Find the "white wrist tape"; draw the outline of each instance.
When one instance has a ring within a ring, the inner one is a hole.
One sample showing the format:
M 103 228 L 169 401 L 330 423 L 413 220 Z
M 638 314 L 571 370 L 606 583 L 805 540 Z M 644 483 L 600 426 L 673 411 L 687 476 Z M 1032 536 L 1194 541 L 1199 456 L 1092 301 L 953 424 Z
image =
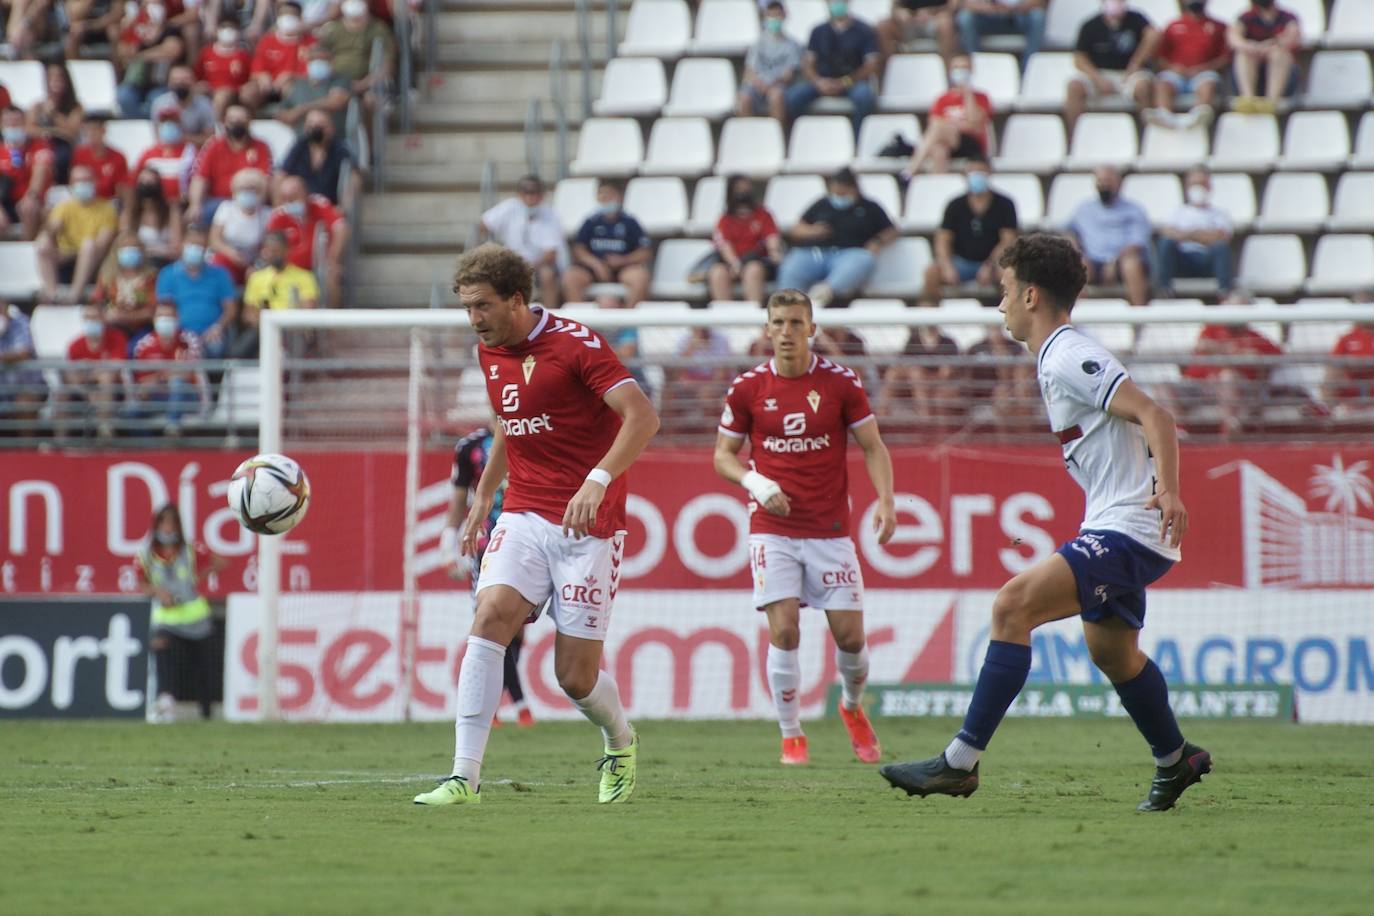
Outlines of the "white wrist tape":
M 604 487 L 608 487 L 613 479 L 611 474 L 607 471 L 597 466 L 587 473 L 586 479 L 598 483 Z
M 458 528 L 450 526 L 442 530 L 440 538 L 440 556 L 449 559 L 458 557 L 461 538 L 461 533 Z
M 741 484 L 760 505 L 766 504 L 768 501 L 782 492 L 780 486 L 774 481 L 753 470 L 745 472 L 741 480 Z

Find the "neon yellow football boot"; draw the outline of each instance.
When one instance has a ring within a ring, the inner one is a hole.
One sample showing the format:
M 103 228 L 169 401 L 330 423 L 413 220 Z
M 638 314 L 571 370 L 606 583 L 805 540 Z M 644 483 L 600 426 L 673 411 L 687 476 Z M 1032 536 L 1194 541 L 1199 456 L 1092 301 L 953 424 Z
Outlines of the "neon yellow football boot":
M 632 730 L 632 742 L 627 748 L 614 750 L 607 748 L 604 755 L 598 762 L 597 766 L 601 773 L 598 802 L 604 804 L 630 802 L 636 787 L 637 765 L 637 754 L 640 742 L 637 733 Z
M 480 791 L 471 789 L 466 778 L 456 775 L 444 778 L 434 790 L 414 796 L 414 804 L 432 806 L 455 805 L 476 805 L 481 803 Z

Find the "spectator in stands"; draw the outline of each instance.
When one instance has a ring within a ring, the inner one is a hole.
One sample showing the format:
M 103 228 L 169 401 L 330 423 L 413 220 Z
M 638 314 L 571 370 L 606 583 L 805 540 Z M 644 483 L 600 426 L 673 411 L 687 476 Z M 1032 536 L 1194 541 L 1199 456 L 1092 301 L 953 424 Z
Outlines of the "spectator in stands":
M 278 5 L 274 29 L 260 38 L 255 47 L 250 67 L 250 80 L 239 93 L 247 108 L 257 111 L 284 98 L 294 80 L 305 75 L 308 49 L 315 44 L 316 39 L 304 30 L 300 7 L 297 3 L 287 2 Z
M 1162 32 L 1156 51 L 1157 76 L 1154 82 L 1154 111 L 1146 114 L 1158 123 L 1188 127 L 1209 122 L 1218 103 L 1222 84 L 1222 73 L 1230 58 L 1226 24 L 1206 15 L 1206 0 L 1183 0 L 1181 17 L 1169 23 Z M 1184 119 L 1178 120 L 1172 112 L 1178 95 L 1192 93 L 1196 103 Z
M 804 114 L 818 97 L 847 97 L 852 104 L 851 118 L 856 136 L 863 119 L 875 109 L 877 97 L 874 81 L 880 60 L 877 38 L 871 26 L 850 16 L 849 0 L 829 0 L 829 20 L 814 27 L 801 65 L 802 80 L 793 84 L 784 92 L 787 117 L 794 119 Z
M 8 89 L 0 82 L 0 112 L 12 106 L 13 102 Z
M 70 290 L 64 301 L 77 302 L 81 300 L 87 284 L 94 276 L 118 230 L 118 215 L 112 201 L 97 196 L 95 176 L 87 166 L 79 166 L 72 169 L 71 196 L 53 208 L 37 241 L 37 259 L 41 282 L 41 295 L 48 301 L 59 301 L 57 287 L 59 281 L 70 283 Z
M 23 365 L 36 357 L 28 318 L 20 308 L 0 299 L 0 416 L 27 424 L 37 419 L 39 409 L 46 398 L 47 391 L 42 371 Z M 16 429 L 16 434 L 22 436 L 30 434 L 31 430 L 26 425 Z
M 156 308 L 153 333 L 145 335 L 134 347 L 136 402 L 131 412 L 138 416 L 166 416 L 165 436 L 175 437 L 180 433 L 179 422 L 185 415 L 200 410 L 208 400 L 208 383 L 202 370 L 170 367 L 157 368 L 150 364 L 173 362 L 196 362 L 206 357 L 200 336 L 183 327 L 176 306 L 170 302 L 160 302 Z
M 159 307 L 170 304 L 175 308 L 182 327 L 196 335 L 207 355 L 217 359 L 226 352 L 237 315 L 237 292 L 230 274 L 223 268 L 207 262 L 206 233 L 198 227 L 187 228 L 181 257 L 159 271 L 156 290 Z
M 366 0 L 343 0 L 340 6 L 341 18 L 324 24 L 319 31 L 320 41 L 333 54 L 333 66 L 335 73 L 352 81 L 353 92 L 360 95 L 371 88 L 374 80 L 390 80 L 394 73 L 396 53 L 395 41 L 388 26 L 372 17 Z M 380 42 L 384 52 L 383 66 L 374 73 L 371 66 L 372 49 L 375 42 Z
M 122 73 L 122 80 L 117 91 L 121 113 L 126 118 L 146 118 L 148 114 L 147 103 L 150 96 L 158 90 L 157 75 L 160 67 L 177 63 L 183 56 L 185 44 L 180 34 L 169 21 L 169 6 L 162 0 L 142 0 L 132 17 L 123 21 L 115 50 L 115 63 Z
M 928 166 L 931 173 L 947 172 L 950 159 L 989 158 L 989 128 L 993 115 L 992 104 L 987 94 L 974 88 L 971 82 L 972 64 L 970 56 L 960 55 L 952 59 L 948 75 L 950 88 L 936 99 L 931 108 L 927 128 L 902 177 L 906 181 Z
M 232 194 L 231 184 L 234 176 L 244 169 L 255 169 L 269 173 L 272 167 L 272 155 L 266 143 L 251 136 L 249 131 L 250 121 L 248 110 L 240 104 L 228 107 L 225 116 L 225 133 L 214 137 L 202 148 L 193 168 L 186 217 L 190 224 L 208 225 L 213 217 L 215 209 Z
M 244 169 L 236 174 L 231 183 L 232 197 L 216 210 L 208 237 L 211 263 L 227 269 L 237 285 L 243 282 L 246 271 L 256 262 L 270 215 L 270 208 L 267 202 L 267 175 L 256 169 Z
M 95 422 L 96 434 L 103 439 L 113 438 L 115 432 L 113 423 L 122 395 L 123 383 L 119 367 L 104 366 L 96 368 L 71 368 L 62 372 L 63 387 L 58 398 L 66 402 L 85 402 Z M 86 305 L 81 308 L 81 333 L 69 345 L 67 355 L 68 362 L 122 362 L 129 357 L 129 340 L 120 328 L 107 324 L 99 305 Z
M 51 13 L 51 0 L 7 0 L 3 5 L 8 15 L 5 25 L 5 42 L 9 47 L 9 53 L 15 58 L 27 58 L 34 45 L 47 37 Z
M 332 54 L 323 44 L 316 44 L 309 49 L 305 77 L 294 80 L 277 109 L 276 119 L 295 128 L 299 136 L 305 132 L 305 117 L 310 111 L 319 110 L 331 115 L 336 135 L 344 133 L 346 113 L 351 97 L 349 80 L 333 71 Z
M 1073 56 L 1076 72 L 1067 85 L 1064 110 L 1066 131 L 1071 135 L 1078 117 L 1082 114 L 1088 102 L 1116 98 L 1128 99 L 1139 109 L 1146 109 L 1151 103 L 1152 74 L 1148 66 L 1159 40 L 1159 32 L 1145 15 L 1127 7 L 1126 0 L 1102 0 L 1101 12 L 1085 21 L 1080 28 Z
M 184 224 L 181 208 L 174 205 L 176 201 L 167 197 L 165 183 L 149 164 L 137 173 L 132 198 L 120 217 L 123 231 L 134 235 L 139 239 L 142 250 L 150 262 L 160 265 L 175 261 L 180 255 L 183 238 Z
M 156 120 L 156 131 L 158 142 L 143 152 L 133 170 L 134 175 L 139 175 L 150 169 L 161 182 L 164 197 L 169 201 L 179 204 L 185 196 L 186 189 L 197 155 L 196 146 L 185 139 L 177 111 L 164 110 Z
M 626 326 L 618 329 L 608 329 L 607 336 L 616 354 L 645 393 L 653 399 L 653 390 L 640 362 L 639 331 L 636 326 Z M 624 304 L 621 300 L 612 299 L 601 301 L 600 306 L 610 308 L 625 308 Z
M 1082 202 L 1071 217 L 1068 227 L 1083 253 L 1090 283 L 1111 285 L 1121 281 L 1126 288 L 1127 296 L 1132 305 L 1141 306 L 1149 302 L 1148 254 L 1151 242 L 1151 224 L 1143 207 L 1120 196 L 1121 174 L 1115 166 L 1101 166 L 1095 172 L 1097 198 Z
M 151 330 L 156 301 L 157 269 L 152 265 L 136 235 L 124 231 L 115 239 L 114 256 L 106 259 L 98 276 L 92 301 L 103 308 L 105 321 L 111 328 L 119 330 L 126 338 L 131 346 Z
M 282 233 L 272 232 L 267 235 L 262 244 L 262 266 L 249 274 L 244 293 L 244 306 L 240 314 L 240 325 L 228 354 L 230 358 L 252 359 L 258 356 L 260 313 L 263 309 L 317 308 L 319 304 L 320 292 L 315 276 L 311 271 L 292 264 L 288 258 L 288 241 Z
M 50 145 L 41 138 L 30 137 L 25 127 L 25 115 L 19 108 L 9 107 L 0 116 L 0 169 L 0 229 L 20 223 L 25 239 L 34 239 L 42 222 L 45 195 L 52 182 L 53 170 L 53 155 Z
M 792 84 L 800 68 L 803 52 L 801 46 L 783 31 L 786 15 L 785 6 L 778 0 L 771 0 L 764 11 L 762 21 L 763 29 L 758 39 L 746 52 L 744 75 L 737 101 L 736 114 L 740 116 L 750 116 L 766 113 L 780 121 L 786 121 L 785 93 Z
M 117 43 L 121 23 L 125 10 L 124 4 L 107 0 L 67 0 L 64 6 L 68 22 L 63 38 L 64 55 L 68 60 L 80 59 L 82 46 L 89 40 L 107 42 L 112 45 Z
M 63 63 L 50 63 L 45 66 L 46 96 L 31 107 L 26 116 L 26 127 L 29 136 L 45 140 L 53 151 L 53 176 L 55 185 L 68 183 L 73 150 L 78 138 L 84 118 L 84 111 L 77 99 L 70 75 Z
M 122 152 L 107 145 L 105 141 L 106 129 L 106 117 L 98 114 L 86 114 L 82 128 L 82 143 L 73 151 L 73 165 L 89 168 L 94 176 L 97 197 L 107 200 L 125 199 L 132 183 L 127 160 Z
M 734 298 L 734 283 L 741 283 L 744 299 L 762 303 L 766 294 L 766 283 L 775 277 L 783 256 L 782 238 L 772 215 L 762 204 L 751 178 L 739 175 L 728 178 L 726 207 L 715 227 L 713 241 L 719 260 L 710 266 L 707 277 L 711 299 L 728 300 Z
M 199 91 L 211 98 L 214 117 L 220 119 L 229 105 L 240 101 L 240 92 L 250 79 L 251 57 L 241 42 L 237 21 L 231 17 L 220 20 L 216 33 L 215 41 L 202 49 L 195 64 L 195 74 Z
M 971 55 L 980 49 L 982 36 L 993 34 L 1007 34 L 1022 35 L 1026 38 L 1021 60 L 1023 72 L 1032 55 L 1039 51 L 1043 43 L 1046 19 L 1046 0 L 964 0 L 956 16 L 963 51 Z
M 1220 412 L 1219 426 L 1222 436 L 1228 438 L 1240 432 L 1255 419 L 1271 391 L 1270 382 L 1282 351 L 1274 341 L 1249 326 L 1241 324 L 1208 324 L 1203 327 L 1193 351 L 1194 355 L 1231 357 L 1248 356 L 1259 357 L 1252 362 L 1225 365 L 1195 363 L 1183 367 L 1179 396 L 1185 405 L 1205 404 L 1209 408 L 1215 406 Z M 1238 290 L 1224 301 L 1228 304 L 1248 304 L 1254 300 L 1247 294 Z
M 1301 27 L 1295 14 L 1277 7 L 1274 0 L 1253 0 L 1252 7 L 1243 13 L 1231 27 L 1228 36 L 1234 59 L 1234 78 L 1238 94 L 1233 106 L 1237 111 L 1245 113 L 1273 113 L 1280 99 L 1295 94 L 1299 81 L 1295 57 L 1301 45 Z M 1265 95 L 1261 98 L 1257 95 L 1262 89 Z
M 989 326 L 985 338 L 969 348 L 967 353 L 973 364 L 966 373 L 966 400 L 971 406 L 968 410 L 969 419 L 976 423 L 991 425 L 1003 430 L 1022 431 L 1043 423 L 1044 410 L 1038 390 L 1034 361 L 1028 357 L 1024 347 L 1010 337 L 1002 326 Z
M 652 243 L 648 234 L 633 216 L 623 211 L 624 183 L 618 180 L 604 179 L 598 183 L 596 195 L 598 208 L 583 224 L 576 235 L 572 250 L 573 263 L 563 275 L 564 302 L 584 301 L 589 287 L 594 283 L 619 283 L 625 287 L 625 300 L 627 307 L 633 307 L 647 296 L 650 280 L 649 265 L 653 257 Z
M 546 307 L 557 308 L 560 303 L 559 272 L 566 262 L 563 232 L 559 218 L 552 208 L 545 204 L 545 186 L 536 174 L 522 176 L 517 185 L 517 195 L 500 202 L 485 212 L 481 218 L 481 229 L 504 246 L 518 253 L 533 266 L 540 300 Z
M 325 304 L 330 307 L 340 306 L 345 256 L 351 229 L 344 216 L 325 196 L 308 194 L 305 184 L 299 177 L 291 176 L 283 180 L 280 187 L 281 204 L 272 214 L 268 223 L 268 233 L 279 232 L 286 238 L 289 261 L 296 266 L 323 274 L 325 281 Z M 316 265 L 315 239 L 320 231 L 327 238 L 324 263 Z M 554 293 L 556 306 L 556 287 Z
M 1014 201 L 990 188 L 989 182 L 990 168 L 985 158 L 969 158 L 966 167 L 967 192 L 952 199 L 946 206 L 942 222 L 934 238 L 935 259 L 926 269 L 924 295 L 927 300 L 939 301 L 941 287 L 973 282 L 983 286 L 996 285 L 999 276 L 997 262 L 1002 251 L 1017 238 L 1018 220 Z
M 1339 417 L 1355 412 L 1366 414 L 1374 409 L 1374 322 L 1358 322 L 1336 341 L 1331 353 L 1336 359 L 1327 365 L 1323 386 L 1323 399 Z M 1374 292 L 1362 289 L 1351 298 L 1354 303 L 1374 303 Z
M 816 307 L 824 308 L 837 298 L 847 299 L 856 294 L 873 273 L 878 255 L 899 233 L 880 204 L 861 196 L 854 173 L 845 167 L 828 180 L 828 195 L 809 206 L 790 234 L 793 246 L 781 263 L 778 276 L 778 287 L 805 289 Z
M 310 194 L 322 195 L 335 204 L 345 203 L 360 191 L 360 178 L 355 168 L 347 188 L 340 188 L 344 163 L 354 160 L 351 151 L 337 136 L 332 119 L 327 112 L 316 110 L 306 114 L 304 121 L 304 132 L 289 151 L 282 165 L 282 174 L 300 177 L 305 183 Z
M 203 145 L 214 135 L 218 120 L 215 105 L 198 88 L 192 67 L 177 64 L 169 70 L 167 90 L 154 96 L 150 109 L 150 118 L 158 123 L 168 112 L 175 112 L 179 120 L 183 135 L 198 145 Z
M 1222 297 L 1231 292 L 1233 274 L 1231 242 L 1233 225 L 1228 215 L 1211 203 L 1211 178 L 1208 169 L 1199 166 L 1190 170 L 1185 177 L 1185 203 L 1175 210 L 1159 233 L 1156 263 L 1156 285 L 1161 296 L 1168 298 L 1174 295 L 1174 277 L 1216 278 Z
M 958 415 L 961 392 L 962 371 L 955 364 L 927 362 L 932 359 L 959 356 L 959 349 L 956 342 L 933 324 L 912 327 L 902 354 L 903 360 L 883 368 L 877 411 L 883 417 L 912 418 L 919 422 L 935 422 Z M 931 308 L 939 305 L 935 299 L 923 297 L 916 305 Z
M 676 428 L 691 430 L 705 427 L 718 413 L 719 392 L 732 376 L 733 370 L 723 362 L 730 354 L 729 340 L 719 329 L 707 326 L 692 327 L 679 339 L 674 352 L 675 364 L 665 369 L 661 408 L 663 416 Z
M 946 68 L 959 50 L 954 13 L 959 1 L 941 2 L 937 0 L 895 0 L 889 17 L 879 22 L 875 29 L 883 63 L 909 43 L 921 38 L 935 39 Z

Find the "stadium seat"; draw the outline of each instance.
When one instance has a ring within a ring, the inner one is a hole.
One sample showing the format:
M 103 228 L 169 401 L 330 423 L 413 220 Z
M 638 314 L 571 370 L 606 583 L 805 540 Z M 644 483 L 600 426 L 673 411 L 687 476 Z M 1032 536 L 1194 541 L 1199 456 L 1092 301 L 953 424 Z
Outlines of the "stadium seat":
M 1341 175 L 1336 187 L 1331 216 L 1327 224 L 1328 229 L 1349 231 L 1353 230 L 1374 231 L 1374 172 L 1348 172 Z
M 673 117 L 699 116 L 719 120 L 729 115 L 735 107 L 737 84 L 734 69 L 730 61 L 720 58 L 699 58 L 680 61 L 675 69 L 669 98 L 662 111 L 663 115 Z
M 1136 332 L 1135 326 L 1129 323 L 1107 322 L 1099 322 L 1088 320 L 1106 310 L 1115 310 L 1129 308 L 1129 303 L 1123 299 L 1080 299 L 1073 307 L 1073 318 L 1076 324 L 1084 333 L 1098 341 L 1101 345 L 1119 357 L 1129 354 L 1134 348 Z
M 107 60 L 69 60 L 67 66 L 78 101 L 86 113 L 116 114 L 119 109 L 116 94 L 117 79 L 113 64 Z
M 1142 13 L 1149 19 L 1156 28 L 1162 29 L 1170 22 L 1180 17 L 1180 6 L 1177 0 L 1130 0 L 1129 7 Z
M 909 157 L 879 157 L 879 152 L 891 142 L 895 136 L 901 135 L 913 148 L 918 145 L 921 135 L 919 120 L 915 114 L 872 114 L 862 121 L 859 133 L 856 156 L 853 166 L 859 172 L 898 172 L 907 164 Z
M 893 224 L 897 225 L 902 214 L 901 193 L 894 176 L 885 174 L 858 175 L 859 190 L 862 196 L 873 201 L 882 207 Z
M 36 249 L 34 242 L 0 242 L 0 298 L 20 300 L 32 299 L 38 294 L 41 282 L 37 267 Z
M 814 28 L 827 20 L 828 16 L 825 0 L 785 0 L 787 15 L 784 26 L 784 33 L 798 42 L 804 49 L 808 47 L 811 33 Z
M 1071 53 L 1043 51 L 1032 56 L 1022 79 L 1020 92 L 1014 107 L 1019 111 L 1061 111 L 1064 104 L 1068 82 L 1076 70 Z
M 1246 114 L 1228 112 L 1221 115 L 1217 124 L 1209 167 L 1214 170 L 1269 171 L 1280 154 L 1280 138 L 1277 119 L 1270 115 Z
M 955 174 L 943 174 L 927 175 L 915 175 L 906 190 L 904 210 L 899 225 L 905 232 L 931 233 L 941 225 L 945 209 L 951 200 L 965 192 L 966 182 L 963 176 Z
M 35 104 L 47 98 L 46 82 L 43 64 L 34 60 L 7 61 L 0 59 L 0 84 L 6 88 L 10 95 L 12 104 L 26 111 Z
M 1176 174 L 1152 174 L 1135 173 L 1124 176 L 1121 192 L 1123 198 L 1137 203 L 1143 207 L 1149 216 L 1152 225 L 1157 228 L 1166 223 L 1172 215 L 1184 202 L 1180 179 Z
M 264 142 L 271 152 L 274 164 L 280 166 L 298 139 L 295 130 L 287 124 L 274 120 L 261 119 L 250 122 L 250 132 L 253 137 Z
M 636 218 L 647 232 L 655 236 L 673 236 L 680 233 L 688 217 L 687 196 L 682 179 L 675 177 L 637 177 L 628 182 L 624 203 L 625 210 Z
M 1149 123 L 1145 129 L 1141 152 L 1136 164 L 1137 168 L 1148 171 L 1180 171 L 1199 164 L 1205 164 L 1208 159 L 1208 130 L 1201 125 L 1188 129 L 1165 127 Z
M 1314 295 L 1333 294 L 1374 289 L 1374 238 L 1367 234 L 1326 234 L 1318 240 L 1313 257 L 1312 277 L 1305 285 L 1306 291 Z
M 929 242 L 923 237 L 903 237 L 896 240 L 880 252 L 873 275 L 863 289 L 864 296 L 872 297 L 911 299 L 918 295 L 924 284 L 924 271 L 932 259 Z
M 1354 151 L 1349 159 L 1349 167 L 1374 169 L 1374 112 L 1366 112 L 1361 118 L 1357 128 Z
M 829 174 L 849 165 L 854 157 L 854 137 L 852 125 L 849 118 L 833 115 L 805 115 L 798 118 L 792 125 L 787 159 L 784 164 L 784 171 L 792 173 L 816 173 Z
M 659 245 L 654 264 L 650 293 L 657 299 L 674 300 L 699 300 L 705 298 L 706 293 L 705 284 L 688 282 L 687 275 L 712 248 L 711 242 L 703 239 L 668 239 Z
M 71 305 L 37 305 L 30 318 L 30 331 L 36 356 L 42 359 L 65 358 L 70 344 L 81 333 L 81 306 Z
M 750 346 L 759 336 L 767 316 L 758 302 L 743 300 L 714 300 L 708 303 L 707 308 L 712 316 L 719 316 L 722 320 L 718 328 L 725 336 L 730 345 L 731 351 L 735 353 L 747 353 Z M 747 325 L 739 325 L 727 323 L 730 319 L 752 318 L 754 323 Z
M 1044 219 L 1044 196 L 1040 180 L 1036 175 L 1017 173 L 992 173 L 989 181 L 991 188 L 1011 198 L 1015 205 L 1019 226 L 1023 231 L 1038 226 Z
M 1047 9 L 1045 39 L 1045 47 L 1049 49 L 1071 50 L 1075 47 L 1080 28 L 1083 22 L 1100 11 L 1100 2 L 1096 0 L 1051 0 Z
M 725 121 L 720 137 L 715 173 L 725 175 L 740 173 L 760 177 L 768 177 L 780 171 L 784 160 L 784 143 L 781 125 L 772 118 L 737 118 Z
M 1258 293 L 1291 294 L 1301 287 L 1306 276 L 1306 261 L 1301 239 L 1295 234 L 1278 234 L 1274 235 L 1252 235 L 1245 240 L 1240 256 L 1237 280 L 1240 286 Z
M 1057 114 L 1013 114 L 1007 119 L 1000 146 L 1001 154 L 994 159 L 993 166 L 998 171 L 1017 171 L 1041 173 L 1055 172 L 1062 167 L 1067 153 L 1063 121 Z
M 897 54 L 888 59 L 885 70 L 878 105 L 880 111 L 901 112 L 926 112 L 937 97 L 947 89 L 947 77 L 943 63 L 937 54 Z
M 763 204 L 773 215 L 776 223 L 782 232 L 787 233 L 795 226 L 803 212 L 827 193 L 824 180 L 820 175 L 780 175 L 770 180 L 764 194 Z
M 1307 170 L 1330 171 L 1344 166 L 1350 154 L 1350 140 L 1345 117 L 1340 111 L 1298 111 L 1290 116 L 1285 128 L 1283 154 L 1279 161 L 1279 168 L 1286 170 Z
M 696 177 L 710 172 L 714 159 L 711 128 L 707 120 L 701 117 L 661 118 L 654 121 L 650 134 L 646 158 L 638 170 L 644 175 L 674 175 L 682 177 Z
M 1308 71 L 1307 90 L 1303 100 L 1308 108 L 1364 109 L 1374 95 L 1374 80 L 1368 55 L 1364 50 L 1337 51 L 1317 51 L 1313 57 Z M 1366 17 L 1374 20 L 1374 9 Z
M 1352 328 L 1352 322 L 1332 321 L 1310 322 L 1292 322 L 1288 327 L 1287 350 L 1292 353 L 1307 354 L 1330 354 L 1338 340 Z M 1315 298 L 1305 298 L 1297 300 L 1296 307 L 1299 311 L 1306 306 L 1342 306 L 1349 305 L 1349 299 Z
M 261 373 L 255 368 L 240 367 L 227 369 L 220 386 L 219 396 L 207 420 L 208 425 L 230 428 L 258 427 L 261 402 Z
M 584 121 L 580 129 L 576 156 L 570 165 L 570 172 L 575 175 L 612 176 L 628 176 L 638 171 L 643 155 L 643 141 L 639 125 L 633 118 L 591 118 Z
M 560 179 L 554 190 L 553 208 L 558 216 L 565 235 L 570 236 L 574 235 L 596 207 L 596 191 L 597 179 L 582 177 Z
M 888 0 L 850 0 L 850 12 L 853 17 L 875 27 L 880 22 L 891 15 L 892 3 Z
M 1330 205 L 1326 180 L 1321 174 L 1313 172 L 1275 173 L 1270 177 L 1264 189 L 1259 215 L 1254 223 L 1255 230 L 1262 232 L 1311 232 L 1319 229 L 1328 218 Z
M 691 36 L 691 16 L 686 0 L 634 0 L 627 18 L 624 36 L 617 49 L 620 56 L 656 57 L 662 59 L 676 59 L 686 52 Z
M 1329 25 L 1323 42 L 1326 47 L 1374 49 L 1374 18 L 1369 15 L 1368 0 L 1334 0 L 1331 11 Z
M 995 110 L 1002 111 L 1010 108 L 1014 105 L 1020 90 L 1020 68 L 1016 57 L 1012 54 L 983 52 L 977 52 L 972 55 L 972 67 L 971 82 L 974 87 L 986 93 Z
M 850 309 L 868 316 L 892 316 L 894 323 L 889 326 L 868 325 L 854 328 L 854 333 L 862 339 L 868 356 L 890 356 L 903 353 L 912 328 L 902 323 L 909 311 L 908 306 L 901 299 L 856 299 L 851 302 Z
M 600 98 L 593 105 L 594 115 L 605 117 L 617 116 L 642 117 L 657 115 L 666 101 L 666 80 L 662 61 L 652 58 L 619 57 L 608 62 L 603 75 Z
M 1179 365 L 1176 360 L 1157 362 L 1140 362 L 1141 358 L 1153 357 L 1158 358 L 1176 357 L 1193 351 L 1203 326 L 1198 322 L 1142 325 L 1136 336 L 1134 351 L 1136 358 L 1129 363 L 1129 369 L 1134 381 L 1145 386 L 1166 385 L 1178 382 L 1181 376 Z
M 106 123 L 106 143 L 111 147 L 119 150 L 127 159 L 131 169 L 144 152 L 157 142 L 152 122 L 145 120 L 111 120 Z
M 1044 223 L 1047 228 L 1062 229 L 1068 224 L 1078 206 L 1084 201 L 1094 198 L 1097 194 L 1094 175 L 1085 173 L 1062 173 L 1055 176 L 1051 184 L 1047 202 Z
M 1101 165 L 1119 165 L 1131 163 L 1137 157 L 1137 137 L 1135 121 L 1130 114 L 1093 112 L 1081 115 L 1075 125 L 1069 155 L 1063 166 L 1072 169 L 1091 169 Z
M 712 175 L 704 177 L 697 182 L 693 192 L 691 215 L 685 229 L 685 234 L 692 236 L 708 236 L 712 234 L 719 218 L 723 211 L 725 202 L 725 177 Z
M 1212 178 L 1212 203 L 1228 215 L 1237 231 L 1241 231 L 1249 228 L 1256 216 L 1257 208 L 1254 182 L 1250 175 L 1245 173 L 1213 173 Z
M 759 7 L 751 0 L 702 0 L 696 11 L 694 38 L 690 45 L 692 54 L 709 55 L 742 56 L 759 37 Z

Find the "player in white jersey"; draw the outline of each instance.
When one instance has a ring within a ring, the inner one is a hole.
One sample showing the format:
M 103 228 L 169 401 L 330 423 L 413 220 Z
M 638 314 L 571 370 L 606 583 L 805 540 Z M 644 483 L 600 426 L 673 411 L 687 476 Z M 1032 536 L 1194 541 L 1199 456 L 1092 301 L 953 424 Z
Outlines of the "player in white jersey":
M 1179 493 L 1177 434 L 1173 416 L 1134 385 L 1123 366 L 1105 349 L 1069 324 L 1069 313 L 1086 280 L 1081 255 L 1066 238 L 1037 233 L 1021 237 L 1001 257 L 1002 312 L 1009 333 L 1036 354 L 1039 381 L 1052 429 L 1061 442 L 1067 470 L 1086 492 L 1086 510 L 1079 536 L 1004 585 L 993 602 L 990 644 L 961 730 L 941 755 L 926 760 L 887 766 L 880 771 L 890 784 L 911 794 L 971 795 L 979 785 L 979 760 L 990 738 L 1027 679 L 1031 664 L 1030 633 L 1041 624 L 1081 615 L 1090 656 L 1112 683 L 1153 753 L 1157 769 L 1141 811 L 1169 810 L 1184 790 L 1212 769 L 1209 752 L 1184 740 L 1168 702 L 1167 684 L 1157 666 L 1139 649 L 1138 638 L 1145 616 L 1145 589 L 1175 563 L 1189 521 Z

